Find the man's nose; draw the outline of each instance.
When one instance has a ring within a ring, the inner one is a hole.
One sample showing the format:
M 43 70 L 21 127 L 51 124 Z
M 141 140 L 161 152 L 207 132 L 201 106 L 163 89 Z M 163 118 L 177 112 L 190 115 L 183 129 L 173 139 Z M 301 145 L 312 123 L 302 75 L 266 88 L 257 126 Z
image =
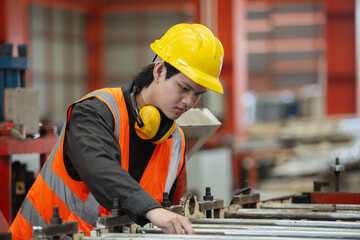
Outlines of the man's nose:
M 185 95 L 183 99 L 183 101 L 186 105 L 187 108 L 191 108 L 195 103 L 195 100 L 196 96 L 192 91 L 188 91 Z

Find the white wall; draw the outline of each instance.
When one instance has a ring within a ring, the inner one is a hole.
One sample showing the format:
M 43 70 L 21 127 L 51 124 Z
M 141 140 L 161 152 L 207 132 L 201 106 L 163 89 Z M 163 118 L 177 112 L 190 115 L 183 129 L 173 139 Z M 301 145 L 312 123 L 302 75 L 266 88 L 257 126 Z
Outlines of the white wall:
M 230 149 L 225 149 L 205 150 L 201 150 L 189 159 L 187 163 L 187 183 L 188 191 L 195 193 L 202 202 L 206 187 L 211 187 L 211 192 L 215 199 L 224 199 L 224 205 L 228 206 L 232 198 L 233 194 L 232 180 L 231 167 L 231 153 Z

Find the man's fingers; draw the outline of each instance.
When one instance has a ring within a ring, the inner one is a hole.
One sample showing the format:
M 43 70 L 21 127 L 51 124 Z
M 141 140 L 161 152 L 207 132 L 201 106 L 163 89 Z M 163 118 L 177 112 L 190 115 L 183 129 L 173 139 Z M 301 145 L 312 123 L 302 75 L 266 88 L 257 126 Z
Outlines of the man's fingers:
M 176 233 L 176 232 L 172 224 L 168 224 L 168 225 L 162 228 L 162 231 L 167 234 L 172 234 Z
M 195 233 L 190 224 L 190 223 L 187 218 L 185 218 L 181 216 L 175 216 L 169 223 L 165 228 L 167 229 L 162 230 L 166 233 L 175 234 L 184 234 L 184 231 L 189 234 L 194 233 Z
M 190 224 L 187 224 L 183 225 L 183 227 L 186 233 L 189 234 L 196 234 L 196 233 Z
M 176 222 L 174 227 L 176 232 L 176 234 L 183 234 L 184 233 L 183 230 L 182 224 L 181 224 L 177 222 Z
M 146 213 L 146 217 L 156 226 L 160 227 L 164 233 L 173 234 L 184 234 L 184 230 L 187 234 L 195 234 L 195 232 L 190 223 L 189 219 L 185 217 L 169 211 L 161 208 L 157 208 L 151 210 Z
M 181 228 L 184 229 L 187 234 L 195 234 L 195 232 L 190 223 L 189 219 L 187 218 L 183 218 L 181 222 L 181 226 L 182 224 Z

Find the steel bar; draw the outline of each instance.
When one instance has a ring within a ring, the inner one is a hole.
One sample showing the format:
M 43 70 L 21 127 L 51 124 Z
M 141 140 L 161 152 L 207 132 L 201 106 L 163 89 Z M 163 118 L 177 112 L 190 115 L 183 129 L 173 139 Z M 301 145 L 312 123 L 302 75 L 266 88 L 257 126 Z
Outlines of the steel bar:
M 249 204 L 259 202 L 260 196 L 260 194 L 258 193 L 250 193 L 252 194 L 247 194 L 235 196 L 232 199 L 232 204 L 241 204 L 239 205 L 245 204 Z
M 209 210 L 217 209 L 225 207 L 224 206 L 223 200 L 216 199 L 211 201 L 206 201 L 198 202 L 199 206 L 199 210 L 202 212 Z
M 249 230 L 259 230 L 263 231 L 268 230 L 277 230 L 282 231 L 286 230 L 305 231 L 330 232 L 353 232 L 360 233 L 360 229 L 350 229 L 336 228 L 314 227 L 292 226 L 277 226 L 245 225 L 225 225 L 205 224 L 192 224 L 193 229 L 213 229 L 232 230 L 240 229 Z
M 97 226 L 106 227 L 110 227 L 124 225 L 132 224 L 133 222 L 133 221 L 129 219 L 129 217 L 125 215 L 116 216 L 108 215 L 110 216 L 106 216 L 98 217 L 97 224 Z
M 262 205 L 261 206 L 262 209 L 303 209 L 320 210 L 324 210 L 333 208 L 337 211 L 360 211 L 360 205 L 348 204 L 314 204 L 286 203 L 266 203 Z
M 217 235 L 214 236 L 210 235 L 198 235 L 200 234 L 192 235 L 160 234 L 127 234 L 111 233 L 107 233 L 99 237 L 82 237 L 81 240 L 120 240 L 124 239 L 131 240 L 139 239 L 156 240 L 162 239 L 171 240 L 193 239 L 206 240 L 260 240 L 277 240 L 281 239 L 292 240 L 303 240 L 303 238 L 293 237 L 282 237 L 260 236 L 249 236 Z M 317 240 L 320 238 L 305 238 L 308 240 Z
M 307 238 L 311 237 L 316 238 L 326 238 L 330 239 L 339 238 L 356 239 L 360 239 L 360 231 L 351 231 L 347 232 L 337 231 L 332 231 L 322 232 L 310 230 L 306 231 L 288 230 L 272 230 L 250 229 L 251 230 L 245 229 L 200 229 L 194 228 L 196 234 L 215 235 L 220 235 L 243 236 L 260 236 L 283 237 L 298 237 Z M 161 229 L 157 228 L 146 228 L 138 228 L 138 233 L 163 233 Z
M 53 224 L 45 225 L 41 227 L 33 227 L 33 235 L 34 239 L 41 239 L 65 234 L 67 235 L 74 234 L 78 233 L 78 222 L 74 221 L 70 222 L 64 222 L 61 224 Z
M 301 219 L 324 220 L 360 220 L 360 214 L 357 212 L 344 212 L 340 213 L 334 212 L 322 212 L 304 211 L 300 211 L 284 209 L 280 210 L 270 209 L 239 209 L 236 211 L 226 211 L 224 214 L 226 218 L 257 218 L 288 219 Z
M 196 219 L 192 218 L 190 220 L 192 224 L 209 224 L 220 225 L 235 224 L 250 225 L 273 226 L 292 226 L 315 227 L 336 228 L 351 229 L 360 229 L 360 222 L 330 221 L 323 221 L 301 220 L 269 219 L 200 219 Z

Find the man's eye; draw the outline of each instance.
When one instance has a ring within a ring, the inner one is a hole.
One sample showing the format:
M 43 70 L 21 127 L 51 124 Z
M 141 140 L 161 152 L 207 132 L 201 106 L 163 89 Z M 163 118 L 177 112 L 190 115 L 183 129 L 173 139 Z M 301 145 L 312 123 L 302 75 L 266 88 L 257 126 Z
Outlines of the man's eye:
M 187 87 L 181 86 L 181 87 L 183 91 L 188 91 L 189 89 Z

